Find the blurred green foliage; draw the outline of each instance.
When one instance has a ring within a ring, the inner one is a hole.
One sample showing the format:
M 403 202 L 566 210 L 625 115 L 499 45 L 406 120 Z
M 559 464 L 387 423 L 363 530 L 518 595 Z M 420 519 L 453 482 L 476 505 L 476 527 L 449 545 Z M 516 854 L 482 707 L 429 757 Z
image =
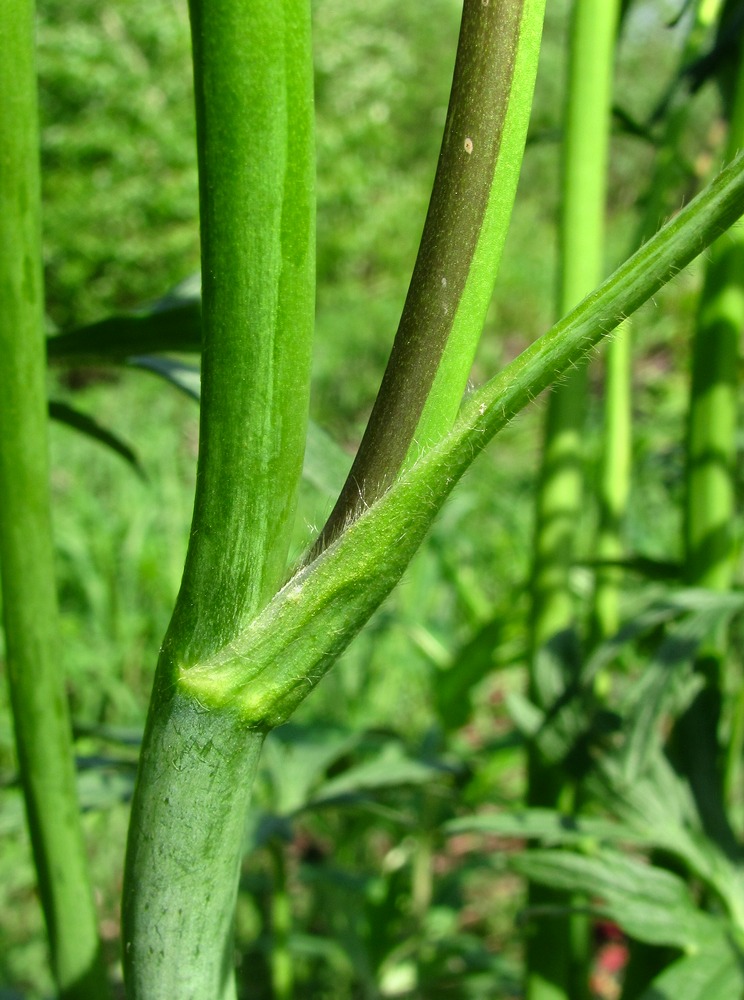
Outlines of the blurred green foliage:
M 454 746 L 478 776 L 440 772 L 428 787 L 404 785 L 311 815 L 280 810 L 270 757 L 256 809 L 281 820 L 272 836 L 285 854 L 301 934 L 294 935 L 299 997 L 372 997 L 380 994 L 437 996 L 458 981 L 464 997 L 491 997 L 497 979 L 506 998 L 516 986 L 519 950 L 512 920 L 520 899 L 518 884 L 466 843 L 445 846 L 437 828 L 452 805 L 454 787 L 471 806 L 484 799 L 519 802 L 523 776 L 504 699 L 520 685 L 539 414 L 535 408 L 502 434 L 452 499 L 401 586 L 299 714 L 297 725 L 331 724 L 359 737 L 315 776 L 311 790 L 375 756 L 382 731 L 428 767 Z M 198 211 L 186 0 L 110 1 L 40 0 L 38 37 L 43 143 L 45 266 L 50 324 L 63 330 L 154 299 L 198 269 Z M 104 929 L 115 957 L 120 872 L 127 808 L 123 801 L 136 747 L 111 739 L 111 726 L 135 736 L 143 722 L 156 655 L 178 587 L 190 518 L 198 428 L 196 407 L 145 372 L 73 371 L 52 373 L 55 396 L 72 402 L 134 446 L 149 478 L 143 484 L 120 459 L 62 426 L 52 427 L 53 493 L 64 641 L 60 654 L 76 722 L 88 727 L 77 743 L 81 756 L 107 755 L 115 762 L 85 794 L 109 807 L 85 815 Z M 445 115 L 461 3 L 457 0 L 382 0 L 362 5 L 314 0 L 318 137 L 318 305 L 312 409 L 314 418 L 347 447 L 357 442 L 392 341 L 423 223 Z M 554 231 L 567 0 L 552 0 L 548 13 L 530 142 L 496 296 L 472 379 L 480 381 L 541 332 L 553 318 Z M 694 308 L 698 274 L 692 268 L 640 313 L 636 403 L 639 428 L 629 534 L 630 549 L 661 559 L 677 559 L 686 343 Z M 11 786 L 0 793 L 0 987 L 22 989 L 29 1000 L 48 994 L 42 936 L 18 795 Z M 657 106 L 672 73 L 678 36 L 668 24 L 679 2 L 635 0 L 619 54 L 618 83 L 624 113 L 643 122 Z M 267 847 L 247 867 L 238 914 L 239 943 L 246 948 L 245 996 L 266 997 L 271 940 L 266 916 L 277 871 Z M 625 252 L 654 149 L 618 126 L 612 151 L 610 253 L 613 261 Z M 718 95 L 710 86 L 696 95 L 688 158 L 680 163 L 679 202 L 695 187 L 717 153 Z M 294 550 L 299 551 L 330 510 L 330 498 L 305 483 Z M 0 691 L 0 775 L 12 785 L 14 769 L 10 718 L 4 685 Z M 419 851 L 428 850 L 438 877 L 425 906 L 411 901 Z M 411 944 L 421 949 L 424 994 L 410 994 Z M 576 566 L 576 591 L 588 591 L 589 569 Z M 600 448 L 597 430 L 589 430 L 590 454 Z M 429 841 L 412 838 L 417 822 Z

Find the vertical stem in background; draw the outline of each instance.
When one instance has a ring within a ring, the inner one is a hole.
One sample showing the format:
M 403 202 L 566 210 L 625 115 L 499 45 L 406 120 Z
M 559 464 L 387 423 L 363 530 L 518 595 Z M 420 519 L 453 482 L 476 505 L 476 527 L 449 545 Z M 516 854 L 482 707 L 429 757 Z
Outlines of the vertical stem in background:
M 599 487 L 599 525 L 595 553 L 600 565 L 597 569 L 590 636 L 591 645 L 615 633 L 620 623 L 620 593 L 622 570 L 611 565 L 601 565 L 622 559 L 625 553 L 622 537 L 623 521 L 630 487 L 632 435 L 632 321 L 626 321 L 607 347 L 603 432 Z M 656 231 L 673 208 L 669 200 L 678 187 L 681 157 L 680 143 L 683 130 L 689 116 L 690 95 L 684 83 L 684 72 L 699 57 L 720 9 L 722 0 L 698 0 L 687 37 L 681 52 L 674 90 L 669 101 L 665 102 L 663 136 L 655 158 L 653 177 L 644 198 L 645 207 L 631 251 Z
M 557 309 L 562 316 L 600 281 L 603 270 L 604 220 L 612 77 L 618 6 L 615 0 L 576 0 L 572 11 L 564 133 L 562 209 L 560 228 L 560 284 Z M 555 643 L 573 632 L 575 615 L 569 579 L 582 507 L 583 469 L 582 437 L 586 412 L 587 372 L 583 363 L 552 391 L 548 407 L 542 468 L 537 503 L 532 593 L 530 698 L 547 710 L 565 682 L 555 658 L 543 655 L 548 644 L 560 655 Z M 574 1000 L 586 994 L 585 969 L 577 968 L 578 979 L 572 983 L 571 948 L 566 920 L 553 919 L 539 925 L 527 944 L 527 1000 L 554 1000 L 570 996 Z M 555 806 L 561 795 L 561 779 L 531 751 L 529 757 L 529 800 L 532 805 Z M 530 886 L 530 905 L 555 902 L 555 897 L 546 890 Z
M 311 337 L 314 319 L 314 131 L 309 0 L 191 0 L 200 195 L 203 290 L 202 408 L 195 508 L 183 581 L 159 661 L 143 746 L 130 826 L 124 896 L 125 971 L 129 1000 L 220 1000 L 234 997 L 232 924 L 247 804 L 265 732 L 251 728 L 231 705 L 212 712 L 181 686 L 180 675 L 231 641 L 279 587 L 283 576 L 303 457 L 308 411 Z
M 740 223 L 713 245 L 706 272 L 693 344 L 690 404 L 688 422 L 684 537 L 686 581 L 691 585 L 726 591 L 731 586 L 736 554 L 734 523 L 736 511 L 736 468 L 739 365 L 739 340 L 744 324 L 744 232 Z M 725 813 L 724 775 L 737 767 L 741 747 L 738 734 L 722 760 L 719 727 L 725 679 L 723 672 L 724 635 L 716 638 L 697 665 L 707 683 L 679 724 L 678 749 L 688 773 L 708 832 L 733 846 L 733 840 Z M 728 138 L 727 159 L 732 159 L 744 143 L 744 58 L 739 54 L 738 70 Z
M 417 457 L 450 429 L 460 406 L 493 291 L 516 192 L 532 102 L 546 0 L 465 0 L 452 88 L 438 167 L 418 255 L 393 348 L 375 404 L 347 482 L 313 550 L 316 555 L 391 485 L 406 462 Z
M 282 579 L 293 521 L 307 430 L 315 274 L 314 150 L 310 56 L 307 1 L 191 0 L 198 149 L 202 259 L 202 378 L 200 443 L 194 516 L 181 590 L 167 642 L 182 663 L 194 663 L 231 639 L 236 631 L 272 594 Z
M 59 661 L 60 639 L 58 629 L 48 482 L 44 331 L 38 127 L 34 43 L 34 4 L 28 0 L 9 0 L 3 5 L 0 74 L 0 359 L 0 556 L 8 674 L 20 771 L 36 868 L 51 950 L 52 968 L 63 1000 L 97 1000 L 108 995 L 79 815 L 66 694 Z
M 293 961 L 289 946 L 292 929 L 292 908 L 288 882 L 284 843 L 275 838 L 269 845 L 273 863 L 273 885 L 271 893 L 271 952 L 270 957 L 273 1000 L 292 1000 L 294 989 Z
M 622 577 L 622 568 L 611 565 L 624 557 L 622 530 L 630 487 L 632 434 L 632 321 L 627 321 L 619 327 L 607 348 L 605 364 L 604 421 L 598 490 L 599 523 L 594 556 L 599 562 L 596 573 L 590 632 L 590 645 L 616 633 L 620 623 L 620 588 Z

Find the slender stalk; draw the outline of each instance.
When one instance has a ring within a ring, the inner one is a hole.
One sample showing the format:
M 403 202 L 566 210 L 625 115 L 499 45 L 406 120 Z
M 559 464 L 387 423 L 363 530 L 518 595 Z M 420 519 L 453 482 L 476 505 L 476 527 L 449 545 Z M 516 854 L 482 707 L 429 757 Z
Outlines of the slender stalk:
M 558 312 L 565 313 L 599 281 L 604 270 L 604 227 L 614 48 L 620 6 L 613 0 L 575 0 L 571 18 L 568 75 L 564 121 L 562 212 L 559 232 L 560 276 Z M 579 364 L 551 394 L 546 421 L 543 458 L 537 501 L 532 586 L 530 697 L 546 710 L 562 687 L 562 679 L 545 677 L 543 648 L 574 628 L 575 613 L 569 578 L 581 518 L 583 485 L 583 434 L 587 402 L 587 365 Z M 530 1000 L 553 1000 L 570 995 L 576 1000 L 587 994 L 588 976 L 567 921 L 542 921 L 527 940 L 526 997 Z M 555 806 L 563 793 L 561 777 L 547 770 L 533 748 L 528 759 L 529 802 L 536 806 Z M 555 892 L 532 884 L 529 891 L 529 906 L 539 907 L 556 901 Z
M 39 158 L 34 39 L 34 5 L 28 0 L 8 0 L 3 9 L 0 73 L 0 317 L 0 559 L 8 678 L 14 718 L 17 752 L 40 894 L 48 931 L 53 971 L 62 1000 L 97 1000 L 108 995 L 78 808 L 69 716 L 59 660 L 60 647 L 49 502 L 46 409 Z
M 701 297 L 693 345 L 687 444 L 687 466 L 684 523 L 685 574 L 688 584 L 723 591 L 731 588 L 737 551 L 735 535 L 739 338 L 744 322 L 744 231 L 739 224 L 712 246 Z M 726 815 L 725 779 L 737 765 L 736 746 L 723 748 L 719 731 L 723 702 L 726 638 L 724 632 L 713 638 L 695 667 L 705 679 L 705 686 L 679 722 L 675 748 L 690 779 L 707 831 L 734 852 L 737 846 Z M 727 159 L 731 159 L 744 142 L 744 59 L 740 57 L 728 141 Z
M 622 535 L 624 518 L 630 487 L 632 435 L 632 324 L 628 322 L 621 327 L 607 348 L 602 451 L 598 492 L 599 524 L 594 553 L 598 561 L 590 633 L 590 645 L 615 633 L 620 625 L 620 592 L 623 570 L 611 564 L 622 559 L 625 553 Z M 681 157 L 681 138 L 689 116 L 690 96 L 685 86 L 676 85 L 669 99 L 664 102 L 664 121 L 663 136 L 655 158 L 652 180 L 644 197 L 644 210 L 631 250 L 655 231 L 673 208 L 670 199 L 678 186 Z M 678 77 L 699 57 L 721 7 L 723 0 L 697 0 L 691 24 L 680 55 Z
M 403 312 L 383 381 L 349 477 L 314 550 L 316 555 L 395 480 L 408 455 L 413 459 L 450 429 L 460 406 L 494 286 L 516 192 L 531 107 L 546 0 L 465 0 L 451 95 L 439 162 L 421 243 Z
M 200 445 L 194 516 L 181 590 L 166 642 L 172 655 L 197 661 L 226 638 L 271 595 L 282 577 L 294 514 L 308 418 L 310 353 L 314 313 L 314 152 L 309 14 L 307 1 L 192 0 L 190 5 L 194 58 L 202 249 L 202 371 Z
M 199 161 L 203 287 L 202 416 L 194 518 L 182 585 L 158 665 L 132 812 L 124 895 L 125 976 L 130 1000 L 222 1000 L 236 996 L 232 964 L 232 923 L 245 813 L 264 734 L 247 730 L 238 712 L 211 713 L 176 686 L 178 667 L 201 662 L 231 640 L 279 586 L 284 571 L 306 434 L 314 286 L 314 161 L 312 75 L 309 2 L 301 0 L 191 0 Z
M 276 840 L 270 844 L 274 874 L 274 882 L 271 895 L 271 979 L 274 1000 L 292 1000 L 294 993 L 294 977 L 291 953 L 289 947 L 289 941 L 292 928 L 292 915 L 291 900 L 287 883 L 287 867 L 282 843 Z
M 734 227 L 711 248 L 699 309 L 693 345 L 691 388 L 687 449 L 687 483 L 684 530 L 686 579 L 690 585 L 725 590 L 731 585 L 736 550 L 733 529 L 735 509 L 735 484 L 739 335 L 744 323 L 744 229 L 739 225 Z M 744 143 L 744 62 L 742 58 L 739 65 L 736 94 L 729 134 L 727 160 L 731 160 Z
M 622 559 L 625 553 L 622 536 L 622 530 L 630 488 L 632 436 L 632 324 L 628 322 L 622 324 L 608 346 L 605 364 L 604 421 L 598 490 L 599 524 L 595 546 L 595 557 L 599 562 L 596 575 L 590 631 L 590 645 L 616 633 L 620 623 L 620 588 L 623 570 L 612 564 Z
M 744 211 L 744 156 L 740 158 L 702 194 L 590 296 L 468 401 L 450 434 L 430 450 L 311 564 L 298 572 L 228 644 L 200 664 L 170 662 L 159 671 L 153 703 L 167 708 L 151 712 L 132 822 L 134 831 L 128 858 L 125 916 L 126 966 L 131 999 L 233 997 L 229 966 L 229 924 L 234 896 L 244 808 L 264 732 L 287 720 L 326 672 L 397 583 L 451 489 L 492 437 L 568 367 L 584 360 L 591 349 Z

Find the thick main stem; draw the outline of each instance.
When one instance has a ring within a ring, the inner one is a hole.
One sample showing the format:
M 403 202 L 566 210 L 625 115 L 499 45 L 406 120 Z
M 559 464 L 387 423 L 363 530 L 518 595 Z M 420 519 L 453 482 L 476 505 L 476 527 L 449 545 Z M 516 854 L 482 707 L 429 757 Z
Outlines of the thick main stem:
M 41 243 L 39 153 L 34 40 L 34 5 L 28 0 L 9 0 L 3 5 L 0 74 L 0 356 L 0 561 L 8 672 L 18 757 L 34 857 L 50 945 L 53 971 L 62 1000 L 97 1000 L 108 996 L 78 808 L 69 715 L 58 653 L 60 648 L 48 484 L 43 293 Z
M 735 536 L 737 427 L 739 380 L 739 340 L 744 322 L 744 231 L 739 223 L 711 247 L 693 343 L 687 442 L 687 466 L 684 523 L 685 576 L 689 585 L 727 591 L 732 586 L 738 542 Z M 691 783 L 706 830 L 733 852 L 738 849 L 726 814 L 726 775 L 739 766 L 737 739 L 729 750 L 723 748 L 719 732 L 725 688 L 725 632 L 714 637 L 695 666 L 706 684 L 678 724 L 677 752 Z M 740 54 L 726 156 L 732 159 L 744 141 L 744 59 Z
M 234 997 L 232 925 L 245 813 L 265 730 L 250 728 L 230 705 L 215 713 L 179 685 L 180 671 L 200 663 L 228 643 L 273 595 L 283 577 L 302 463 L 307 423 L 311 334 L 314 320 L 314 140 L 309 0 L 191 0 L 200 191 L 203 291 L 202 407 L 195 507 L 184 577 L 158 665 L 133 806 L 128 847 L 123 918 L 125 971 L 129 1000 L 224 1000 Z

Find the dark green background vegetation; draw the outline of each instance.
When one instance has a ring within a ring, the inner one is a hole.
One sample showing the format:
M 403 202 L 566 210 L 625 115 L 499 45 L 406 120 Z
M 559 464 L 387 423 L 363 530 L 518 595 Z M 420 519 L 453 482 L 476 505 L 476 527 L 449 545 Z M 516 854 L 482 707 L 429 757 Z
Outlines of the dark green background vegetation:
M 244 996 L 269 997 L 266 908 L 281 895 L 283 872 L 292 894 L 298 934 L 291 941 L 298 968 L 298 997 L 372 997 L 375 982 L 393 995 L 407 983 L 408 961 L 418 948 L 432 985 L 420 995 L 491 997 L 495 973 L 506 995 L 518 978 L 519 935 L 513 920 L 521 899 L 519 883 L 468 853 L 468 843 L 437 844 L 435 826 L 460 802 L 520 801 L 523 777 L 503 698 L 522 684 L 533 487 L 539 455 L 539 405 L 519 419 L 479 461 L 445 511 L 400 588 L 289 727 L 272 737 L 257 798 L 256 842 L 262 845 L 246 871 L 238 918 L 239 942 L 254 942 Z M 148 478 L 142 482 L 119 458 L 61 426 L 52 426 L 53 498 L 64 637 L 60 658 L 80 735 L 81 785 L 104 930 L 115 952 L 128 792 L 157 652 L 178 587 L 189 523 L 197 439 L 195 405 L 145 372 L 57 369 L 50 377 L 50 390 L 118 432 L 135 448 Z M 50 328 L 66 329 L 155 299 L 198 268 L 197 194 L 187 5 L 175 0 L 112 2 L 41 0 L 39 26 L 46 279 Z M 460 10 L 458 0 L 384 0 L 356 5 L 334 0 L 315 0 L 318 135 L 318 296 L 312 416 L 348 450 L 357 442 L 388 353 L 418 242 L 444 121 Z M 554 243 L 566 2 L 552 0 L 523 177 L 497 292 L 472 380 L 482 380 L 546 328 L 553 317 Z M 628 530 L 631 549 L 663 560 L 678 558 L 686 358 L 699 275 L 693 268 L 641 312 L 636 377 L 635 483 Z M 0 996 L 48 996 L 44 942 L 14 769 L 11 723 L 4 686 L 0 691 L 0 835 Z M 617 89 L 624 111 L 638 121 L 648 118 L 673 73 L 677 34 L 665 24 L 679 3 L 638 2 L 621 44 Z M 650 143 L 619 128 L 612 144 L 609 267 L 627 250 L 652 156 Z M 695 191 L 721 154 L 718 96 L 710 85 L 697 95 L 687 161 L 680 164 L 678 204 Z M 370 771 L 352 789 L 384 786 L 383 773 L 401 783 L 366 802 L 293 816 L 327 779 L 365 761 Z M 328 513 L 330 499 L 307 485 L 299 523 L 297 552 Z M 444 672 L 464 650 L 469 651 L 473 691 L 450 688 Z M 590 570 L 577 566 L 574 587 L 588 592 Z M 419 875 L 434 851 L 434 886 Z M 323 736 L 311 726 L 321 721 L 332 729 Z

